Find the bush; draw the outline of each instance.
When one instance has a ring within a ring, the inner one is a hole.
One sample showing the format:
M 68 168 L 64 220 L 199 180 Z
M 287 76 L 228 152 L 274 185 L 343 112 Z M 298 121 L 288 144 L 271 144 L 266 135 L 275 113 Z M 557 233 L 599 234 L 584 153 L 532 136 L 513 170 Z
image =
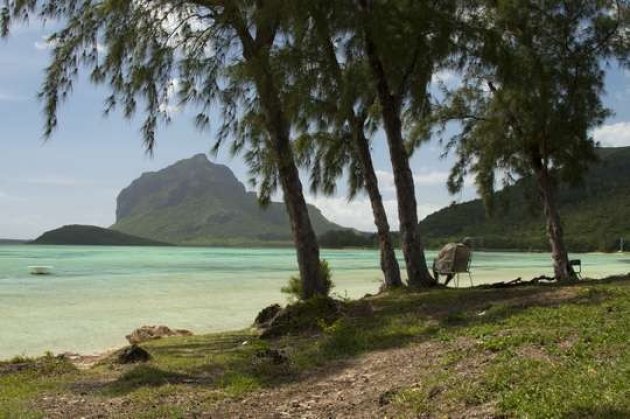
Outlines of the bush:
M 290 300 L 302 300 L 303 293 L 301 292 L 303 291 L 301 278 L 297 276 L 291 276 L 287 285 L 281 288 L 282 293 L 288 294 Z M 332 276 L 331 270 L 327 261 L 322 259 L 320 262 L 320 272 L 322 276 L 325 288 L 325 293 L 324 295 L 328 296 L 334 285 L 331 278 Z

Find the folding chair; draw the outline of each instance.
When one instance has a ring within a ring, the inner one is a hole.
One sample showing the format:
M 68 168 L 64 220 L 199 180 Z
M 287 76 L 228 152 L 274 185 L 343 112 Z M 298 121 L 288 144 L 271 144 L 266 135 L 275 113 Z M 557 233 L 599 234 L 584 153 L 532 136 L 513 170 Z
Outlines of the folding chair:
M 468 248 L 466 248 L 466 252 L 459 252 L 459 246 L 456 251 L 454 267 L 455 281 L 455 286 L 459 288 L 459 277 L 461 273 L 465 273 L 469 275 L 470 286 L 473 287 L 474 286 L 471 273 L 470 271 L 472 259 L 472 251 Z M 458 260 L 459 257 L 462 260 Z
M 438 260 L 434 258 L 433 267 L 434 272 L 440 275 L 452 275 L 456 287 L 459 287 L 459 276 L 462 272 L 468 274 L 471 286 L 474 286 L 470 270 L 472 257 L 472 252 L 470 248 L 462 244 L 457 244 L 453 250 L 451 259 L 445 263 L 443 259 L 438 267 Z
M 582 267 L 581 260 L 579 259 L 572 259 L 574 260 L 569 260 L 569 266 L 571 267 L 578 278 L 578 279 L 582 280 L 581 271 L 582 271 Z

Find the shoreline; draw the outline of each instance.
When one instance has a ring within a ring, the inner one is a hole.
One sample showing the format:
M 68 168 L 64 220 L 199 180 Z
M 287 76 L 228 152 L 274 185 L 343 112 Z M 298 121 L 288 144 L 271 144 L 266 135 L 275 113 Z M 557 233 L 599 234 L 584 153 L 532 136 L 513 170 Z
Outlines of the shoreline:
M 429 417 L 510 417 L 515 416 L 610 417 L 610 413 L 630 413 L 625 372 L 630 365 L 630 355 L 624 350 L 630 337 L 627 324 L 630 313 L 630 274 L 599 280 L 586 280 L 569 284 L 485 289 L 473 288 L 454 290 L 439 288 L 424 292 L 395 291 L 346 302 L 340 316 L 323 321 L 319 305 L 308 307 L 291 333 L 264 340 L 251 330 L 150 340 L 139 345 L 151 355 L 150 361 L 140 358 L 137 363 L 127 363 L 108 351 L 95 355 L 68 354 L 60 358 L 25 359 L 19 365 L 0 365 L 0 412 L 12 417 L 34 412 L 43 417 L 88 417 L 96 412 L 105 417 L 413 417 L 422 411 Z M 305 326 L 318 324 L 315 330 Z
M 112 346 L 90 353 L 83 353 L 71 351 L 64 351 L 56 353 L 49 351 L 44 351 L 42 355 L 36 356 L 29 356 L 22 354 L 18 354 L 4 358 L 0 358 L 0 364 L 9 364 L 15 359 L 27 359 L 31 360 L 38 359 L 49 353 L 56 357 L 64 357 L 79 369 L 88 369 L 108 358 L 115 353 L 132 345 L 128 343 L 124 346 Z M 607 284 L 617 281 L 623 281 L 630 280 L 630 272 L 623 274 L 610 275 L 602 278 L 587 277 L 572 284 L 559 284 L 556 282 L 533 282 L 536 278 L 515 283 L 509 280 L 504 281 L 505 287 L 493 287 L 488 284 L 483 283 L 472 287 L 453 287 L 441 288 L 460 292 L 497 289 L 532 287 L 564 286 L 581 285 L 591 285 L 597 283 Z M 249 326 L 241 329 L 229 329 L 215 330 L 203 332 L 191 332 L 193 336 L 207 336 L 238 333 L 245 331 L 251 331 L 253 326 Z M 164 336 L 155 339 L 151 339 L 138 343 L 139 347 L 148 342 L 168 340 L 174 338 L 182 338 L 181 334 L 172 336 Z M 364 297 L 350 300 L 354 302 L 361 301 Z

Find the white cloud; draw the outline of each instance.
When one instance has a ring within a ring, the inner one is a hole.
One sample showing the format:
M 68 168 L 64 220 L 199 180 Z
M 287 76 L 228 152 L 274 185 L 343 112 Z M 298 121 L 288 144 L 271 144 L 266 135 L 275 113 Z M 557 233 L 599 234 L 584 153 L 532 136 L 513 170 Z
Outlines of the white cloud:
M 311 196 L 306 197 L 307 202 L 314 205 L 322 211 L 323 215 L 332 221 L 344 227 L 351 227 L 363 231 L 375 231 L 375 227 L 370 200 L 363 196 L 359 196 L 355 199 L 351 201 L 341 197 Z M 393 199 L 383 201 L 391 230 L 397 230 L 399 226 L 397 204 L 397 200 Z M 418 204 L 418 219 L 420 220 L 432 213 L 440 209 L 443 205 L 435 204 Z
M 37 41 L 34 43 L 34 47 L 38 50 L 42 51 L 52 49 L 58 44 L 56 40 L 50 40 L 50 35 L 45 35 L 43 36 L 42 36 L 41 40 Z
M 180 107 L 176 104 L 177 100 L 177 95 L 180 87 L 181 81 L 177 78 L 172 78 L 167 87 L 165 99 L 160 106 L 160 111 L 169 114 L 176 114 L 181 111 Z
M 445 185 L 449 175 L 449 173 L 445 171 L 429 171 L 414 174 L 413 177 L 415 185 L 430 186 L 441 186 Z M 377 170 L 376 173 L 380 188 L 382 192 L 395 192 L 394 177 L 392 173 L 380 170 Z
M 40 40 L 35 42 L 34 45 L 35 49 L 42 51 L 54 49 L 58 45 L 58 41 L 54 40 L 50 40 L 50 35 L 44 35 Z M 106 47 L 102 44 L 97 42 L 96 47 L 97 52 L 102 53 L 106 51 Z
M 449 173 L 444 171 L 430 171 L 432 172 L 427 172 L 414 175 L 414 180 L 415 184 L 420 185 L 445 185 L 448 179 Z
M 621 122 L 607 125 L 597 128 L 593 131 L 593 135 L 596 141 L 600 142 L 603 146 L 614 147 L 630 146 L 630 122 Z
M 459 83 L 460 79 L 459 75 L 454 71 L 446 69 L 445 70 L 441 70 L 433 74 L 431 82 L 432 84 L 441 85 L 439 84 L 450 85 L 454 85 Z

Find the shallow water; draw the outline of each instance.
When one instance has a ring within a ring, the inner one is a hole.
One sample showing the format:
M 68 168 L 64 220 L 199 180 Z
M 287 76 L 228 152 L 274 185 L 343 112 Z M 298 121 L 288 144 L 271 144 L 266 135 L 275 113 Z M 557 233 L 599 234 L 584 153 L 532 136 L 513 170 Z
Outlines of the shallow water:
M 236 329 L 247 327 L 260 309 L 274 302 L 284 302 L 287 298 L 278 291 L 297 270 L 293 250 L 287 249 L 50 246 L 0 246 L 0 360 L 17 354 L 38 355 L 47 350 L 92 353 L 126 344 L 124 335 L 143 324 L 165 324 L 173 328 L 186 328 L 198 333 Z M 377 252 L 370 250 L 324 250 L 321 255 L 330 262 L 333 272 L 334 292 L 342 296 L 357 297 L 378 290 L 380 275 Z M 473 256 L 472 271 L 475 284 L 509 280 L 519 277 L 526 279 L 543 274 L 551 275 L 549 254 L 477 252 Z M 584 274 L 596 278 L 630 272 L 630 254 L 593 254 L 571 255 L 582 260 Z M 28 271 L 28 265 L 53 265 L 53 275 L 32 277 Z M 468 285 L 468 278 L 462 276 L 460 285 Z M 427 252 L 427 259 L 431 261 L 436 252 Z

